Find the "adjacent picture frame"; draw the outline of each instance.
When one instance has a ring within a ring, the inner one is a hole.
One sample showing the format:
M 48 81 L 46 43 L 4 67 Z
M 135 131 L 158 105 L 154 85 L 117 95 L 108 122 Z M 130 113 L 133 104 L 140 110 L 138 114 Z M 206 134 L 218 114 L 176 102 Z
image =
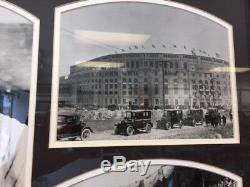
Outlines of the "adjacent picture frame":
M 31 186 L 32 165 L 33 155 L 33 146 L 35 119 L 36 97 L 37 80 L 38 58 L 39 34 L 40 22 L 38 18 L 25 10 L 7 1 L 0 1 L 0 13 L 3 18 L 0 23 L 1 37 L 1 60 L 0 64 L 1 68 L 0 95 L 1 106 L 0 109 L 1 120 L 0 124 L 1 154 L 3 157 L 1 161 L 0 172 L 0 185 L 10 185 Z M 6 150 L 9 150 L 9 152 L 4 156 Z M 7 140 L 10 144 L 5 144 Z
M 55 8 L 53 62 L 50 131 L 49 148 L 78 147 L 144 146 L 153 145 L 221 144 L 229 144 L 240 143 L 236 86 L 233 35 L 233 29 L 230 24 L 215 16 L 199 9 L 173 1 L 129 0 L 93 0 L 71 3 Z M 158 13 L 153 18 L 148 17 L 148 9 Z M 114 70 L 114 79 L 110 80 L 108 74 Z M 151 19 L 140 22 L 144 16 Z M 161 25 L 159 20 L 168 22 Z M 190 124 L 198 127 L 190 127 L 185 124 Z M 117 9 L 124 13 L 117 13 Z M 131 5 L 135 5 L 133 11 Z M 198 27 L 192 27 L 192 23 Z M 178 127 L 184 127 L 179 131 Z M 168 95 L 167 91 L 173 93 Z M 121 19 L 119 15 L 124 15 Z M 170 26 L 164 29 L 166 25 Z
M 204 186 L 208 186 L 210 181 L 213 185 L 232 186 L 239 187 L 243 187 L 243 181 L 241 177 L 233 173 L 220 168 L 205 164 L 191 161 L 184 160 L 168 159 L 153 159 L 151 160 L 141 160 L 145 162 L 145 163 L 150 162 L 150 165 L 147 174 L 143 176 L 140 176 L 141 168 L 136 171 L 130 171 L 129 169 L 124 172 L 117 172 L 113 171 L 105 172 L 101 168 L 93 170 L 63 182 L 57 185 L 57 187 L 80 186 L 88 186 L 93 185 L 97 186 L 102 186 L 101 183 L 109 184 L 109 186 L 129 186 L 133 187 L 143 185 L 147 186 L 148 185 L 152 186 L 157 184 L 161 184 L 163 186 L 177 186 L 185 182 L 189 185 L 192 180 L 196 182 L 195 186 L 200 187 L 197 185 Z M 121 180 L 110 180 L 111 178 L 114 179 L 114 177 Z M 128 163 L 127 162 L 127 166 L 130 167 Z

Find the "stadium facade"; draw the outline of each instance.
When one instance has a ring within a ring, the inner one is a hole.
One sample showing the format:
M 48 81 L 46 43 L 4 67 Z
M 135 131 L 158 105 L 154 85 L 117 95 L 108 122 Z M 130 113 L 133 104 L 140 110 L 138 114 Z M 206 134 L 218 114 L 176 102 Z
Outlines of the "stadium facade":
M 191 107 L 200 108 L 204 108 L 218 106 L 226 108 L 231 107 L 231 94 L 230 77 L 229 73 L 217 71 L 220 67 L 229 67 L 229 63 L 223 60 L 212 57 L 208 57 L 192 55 L 161 53 L 124 53 L 120 54 L 115 54 L 99 57 L 89 61 L 80 63 L 70 67 L 70 74 L 67 76 L 60 77 L 59 102 L 66 104 L 75 105 L 85 107 L 103 107 L 116 106 L 120 108 L 126 108 L 130 107 L 141 108 L 187 108 Z

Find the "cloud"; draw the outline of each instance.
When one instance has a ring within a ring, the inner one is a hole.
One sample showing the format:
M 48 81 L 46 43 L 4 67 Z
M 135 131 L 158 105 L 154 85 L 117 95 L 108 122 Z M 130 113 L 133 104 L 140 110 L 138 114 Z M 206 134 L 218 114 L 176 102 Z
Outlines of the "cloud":
M 16 24 L 11 26 L 5 25 L 0 25 L 0 52 L 1 50 L 0 57 L 0 86 L 9 89 L 16 88 L 18 89 L 29 90 L 30 86 L 30 79 L 31 65 L 32 59 L 31 61 L 32 43 L 32 27 L 29 25 L 22 25 Z M 25 27 L 26 29 L 22 28 Z

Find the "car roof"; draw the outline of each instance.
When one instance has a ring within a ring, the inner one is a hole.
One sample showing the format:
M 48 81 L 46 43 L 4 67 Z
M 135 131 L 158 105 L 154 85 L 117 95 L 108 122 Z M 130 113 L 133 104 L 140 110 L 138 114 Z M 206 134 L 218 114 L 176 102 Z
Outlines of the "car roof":
M 152 112 L 149 110 L 126 110 L 126 112 Z
M 180 109 L 164 109 L 164 111 L 183 111 Z
M 70 117 L 71 116 L 75 116 L 78 114 L 76 112 L 66 111 L 62 112 L 60 112 L 59 111 L 58 116 L 65 116 Z

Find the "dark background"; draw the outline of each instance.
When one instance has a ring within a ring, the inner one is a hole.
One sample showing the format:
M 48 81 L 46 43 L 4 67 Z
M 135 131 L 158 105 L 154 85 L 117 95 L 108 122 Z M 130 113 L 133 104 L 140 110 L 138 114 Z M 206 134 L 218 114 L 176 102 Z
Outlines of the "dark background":
M 124 156 L 129 159 L 166 158 L 189 160 L 200 162 L 216 166 L 233 172 L 243 177 L 244 186 L 250 186 L 250 166 L 249 162 L 250 158 L 250 119 L 243 114 L 247 111 L 243 101 L 250 98 L 241 98 L 240 92 L 250 88 L 250 73 L 237 73 L 237 80 L 239 107 L 241 144 L 231 145 L 199 145 L 177 146 L 156 146 L 134 147 L 95 148 L 84 148 L 48 149 L 49 131 L 51 80 L 53 48 L 54 9 L 54 7 L 75 1 L 65 0 L 7 0 L 28 11 L 40 19 L 39 70 L 38 68 L 37 102 L 34 147 L 33 164 L 33 179 L 34 184 L 38 184 L 45 176 L 63 167 L 69 163 L 81 159 L 83 162 L 77 169 L 71 168 L 66 175 L 61 176 L 57 175 L 55 179 L 51 178 L 54 184 L 93 168 L 99 167 L 99 162 L 104 158 L 109 158 L 113 155 L 119 154 Z M 233 25 L 234 31 L 234 39 L 236 63 L 236 67 L 250 67 L 249 54 L 250 50 L 249 33 L 250 20 L 249 13 L 249 0 L 178 0 L 177 1 L 199 8 L 215 15 L 223 19 Z M 89 165 L 85 165 L 86 161 Z

